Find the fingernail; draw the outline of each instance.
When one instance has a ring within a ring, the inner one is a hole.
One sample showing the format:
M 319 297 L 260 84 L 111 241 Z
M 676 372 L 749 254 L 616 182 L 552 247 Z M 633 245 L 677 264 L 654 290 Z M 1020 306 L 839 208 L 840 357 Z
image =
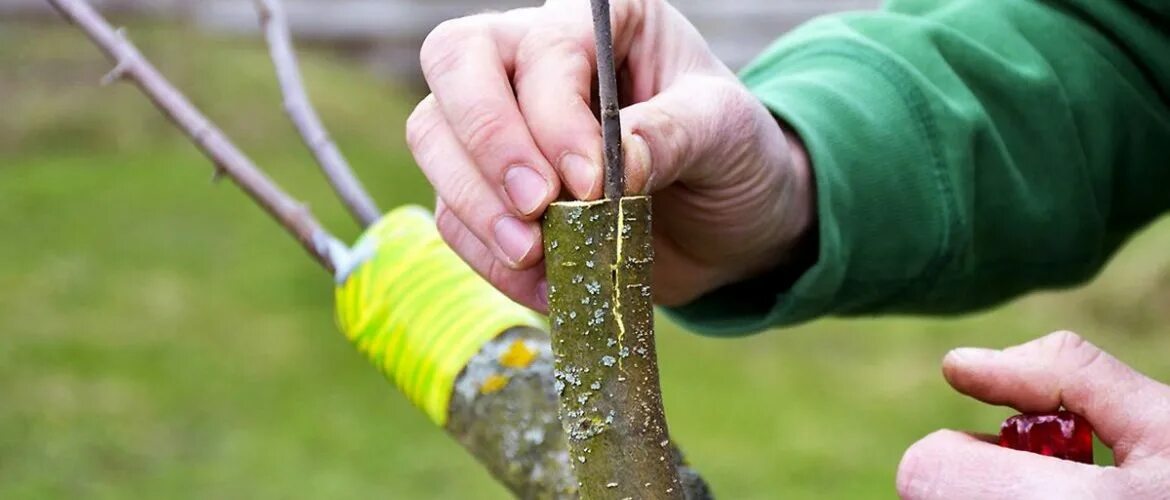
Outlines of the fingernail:
M 644 138 L 636 134 L 629 134 L 623 141 L 623 145 L 626 169 L 625 170 L 628 191 L 643 194 L 649 193 L 653 186 L 654 177 L 651 162 L 651 155 L 649 147 Z
M 510 266 L 514 267 L 525 258 L 534 246 L 535 234 L 527 224 L 513 217 L 504 216 L 500 218 L 493 227 L 497 245 Z
M 997 350 L 980 348 L 958 348 L 951 351 L 948 356 L 953 359 L 962 362 L 974 362 L 985 361 L 995 357 L 1001 352 Z
M 509 169 L 504 176 L 504 187 L 515 208 L 523 215 L 529 215 L 536 211 L 548 196 L 549 186 L 547 181 L 533 169 L 525 166 L 519 166 Z
M 563 177 L 571 192 L 579 198 L 587 198 L 593 194 L 600 168 L 596 166 L 588 159 L 578 154 L 571 153 L 563 156 L 559 163 L 559 168 Z

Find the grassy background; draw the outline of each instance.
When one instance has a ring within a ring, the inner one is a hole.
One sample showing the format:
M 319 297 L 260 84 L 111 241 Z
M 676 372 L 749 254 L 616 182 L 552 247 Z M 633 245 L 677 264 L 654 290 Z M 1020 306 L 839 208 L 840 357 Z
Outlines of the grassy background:
M 230 184 L 210 185 L 208 164 L 130 86 L 96 87 L 108 64 L 69 28 L 0 24 L 0 498 L 358 498 L 505 498 L 505 493 L 463 452 L 416 411 L 352 350 L 332 326 L 330 280 Z M 976 404 L 949 391 L 938 373 L 938 359 L 957 345 L 1007 346 L 1062 328 L 1074 329 L 1156 377 L 1170 379 L 1170 221 L 1164 221 L 1133 241 L 1094 284 L 1078 291 L 1035 295 L 992 312 L 951 319 L 831 320 L 742 340 L 708 340 L 664 324 L 659 337 L 666 397 L 672 430 L 723 499 L 891 497 L 894 469 L 905 446 L 939 426 L 994 431 L 1009 411 Z M 207 40 L 182 29 L 146 29 L 131 32 L 150 57 L 247 151 L 347 240 L 356 234 L 281 115 L 265 52 L 253 41 Z M 432 196 L 404 148 L 402 126 L 415 97 L 321 53 L 305 53 L 306 77 L 324 119 L 383 205 L 429 201 Z

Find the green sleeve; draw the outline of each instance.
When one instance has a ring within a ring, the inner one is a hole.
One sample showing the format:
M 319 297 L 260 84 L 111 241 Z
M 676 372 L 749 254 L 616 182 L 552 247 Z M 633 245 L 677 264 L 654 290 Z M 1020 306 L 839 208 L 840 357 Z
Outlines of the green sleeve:
M 1036 289 L 1068 286 L 1089 280 L 1128 237 L 1170 208 L 1170 1 L 893 0 L 883 11 L 838 15 L 813 21 L 778 41 L 740 75 L 748 87 L 805 141 L 814 169 L 818 216 L 815 263 L 789 277 L 784 270 L 720 289 L 669 313 L 691 329 L 710 335 L 739 335 L 831 315 L 951 314 L 987 307 Z

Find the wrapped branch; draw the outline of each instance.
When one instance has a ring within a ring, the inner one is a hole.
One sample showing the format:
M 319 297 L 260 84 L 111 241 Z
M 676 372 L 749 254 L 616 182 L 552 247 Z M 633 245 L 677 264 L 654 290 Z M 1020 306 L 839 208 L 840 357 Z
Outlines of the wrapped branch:
M 227 176 L 273 217 L 283 227 L 330 273 L 334 272 L 339 262 L 345 259 L 345 247 L 323 228 L 303 204 L 293 199 L 267 176 L 182 94 L 150 64 L 120 30 L 116 30 L 88 4 L 82 0 L 48 0 L 60 13 L 83 31 L 106 55 L 116 66 L 102 81 L 107 83 L 124 78 L 134 83 L 214 164 L 217 172 Z
M 338 196 L 354 218 L 364 227 L 372 225 L 382 214 L 369 194 L 354 174 L 349 164 L 332 140 L 310 102 L 302 80 L 283 7 L 279 0 L 254 0 L 261 25 L 268 46 L 284 101 L 283 108 Z
M 49 0 L 64 16 L 77 25 L 118 65 L 105 80 L 127 79 L 133 82 L 185 133 L 213 163 L 264 208 L 338 278 L 337 315 L 344 332 L 410 399 L 471 452 L 513 493 L 522 498 L 576 498 L 583 478 L 575 476 L 570 464 L 569 447 L 557 416 L 558 403 L 553 374 L 553 355 L 549 337 L 529 311 L 509 301 L 476 276 L 441 241 L 425 210 L 407 207 L 395 211 L 370 228 L 351 252 L 324 230 L 309 213 L 268 178 L 146 61 L 136 48 L 82 0 Z M 321 125 L 304 94 L 279 6 L 267 10 L 266 31 L 276 34 L 269 39 L 293 121 L 340 194 L 344 191 L 362 199 L 366 195 Z M 709 499 L 709 491 L 699 475 L 685 464 L 674 444 L 658 443 L 656 451 L 671 473 L 681 476 L 686 499 Z M 371 203 L 359 213 L 358 204 L 346 204 L 366 224 L 377 210 Z M 357 190 L 345 190 L 331 172 L 341 172 Z

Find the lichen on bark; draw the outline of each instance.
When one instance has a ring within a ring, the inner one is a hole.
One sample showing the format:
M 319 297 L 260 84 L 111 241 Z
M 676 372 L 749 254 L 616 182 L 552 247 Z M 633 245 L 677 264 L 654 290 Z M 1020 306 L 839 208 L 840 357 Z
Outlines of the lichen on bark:
M 529 500 L 572 500 L 578 498 L 577 478 L 570 464 L 569 446 L 558 417 L 558 403 L 553 374 L 553 357 L 548 332 L 527 327 L 511 328 L 486 344 L 461 372 L 453 391 L 446 430 L 479 460 L 491 474 L 518 498 Z M 698 472 L 688 465 L 681 451 L 671 443 L 671 462 L 680 475 L 686 500 L 712 500 L 711 491 Z M 495 380 L 502 380 L 503 387 L 494 387 Z
M 537 500 L 577 498 L 576 482 L 569 464 L 567 445 L 557 417 L 552 380 L 553 365 L 549 337 L 545 332 L 527 327 L 517 327 L 509 330 L 487 344 L 471 360 L 457 379 L 452 396 L 446 429 L 484 464 L 494 476 L 519 498 Z
M 570 460 L 576 474 L 582 499 L 661 498 L 684 498 L 663 411 L 654 339 L 651 276 L 653 253 L 650 226 L 650 200 L 646 197 L 627 197 L 617 200 L 554 203 L 546 213 L 543 224 L 554 363 L 555 388 L 559 396 L 561 423 L 569 442 Z

